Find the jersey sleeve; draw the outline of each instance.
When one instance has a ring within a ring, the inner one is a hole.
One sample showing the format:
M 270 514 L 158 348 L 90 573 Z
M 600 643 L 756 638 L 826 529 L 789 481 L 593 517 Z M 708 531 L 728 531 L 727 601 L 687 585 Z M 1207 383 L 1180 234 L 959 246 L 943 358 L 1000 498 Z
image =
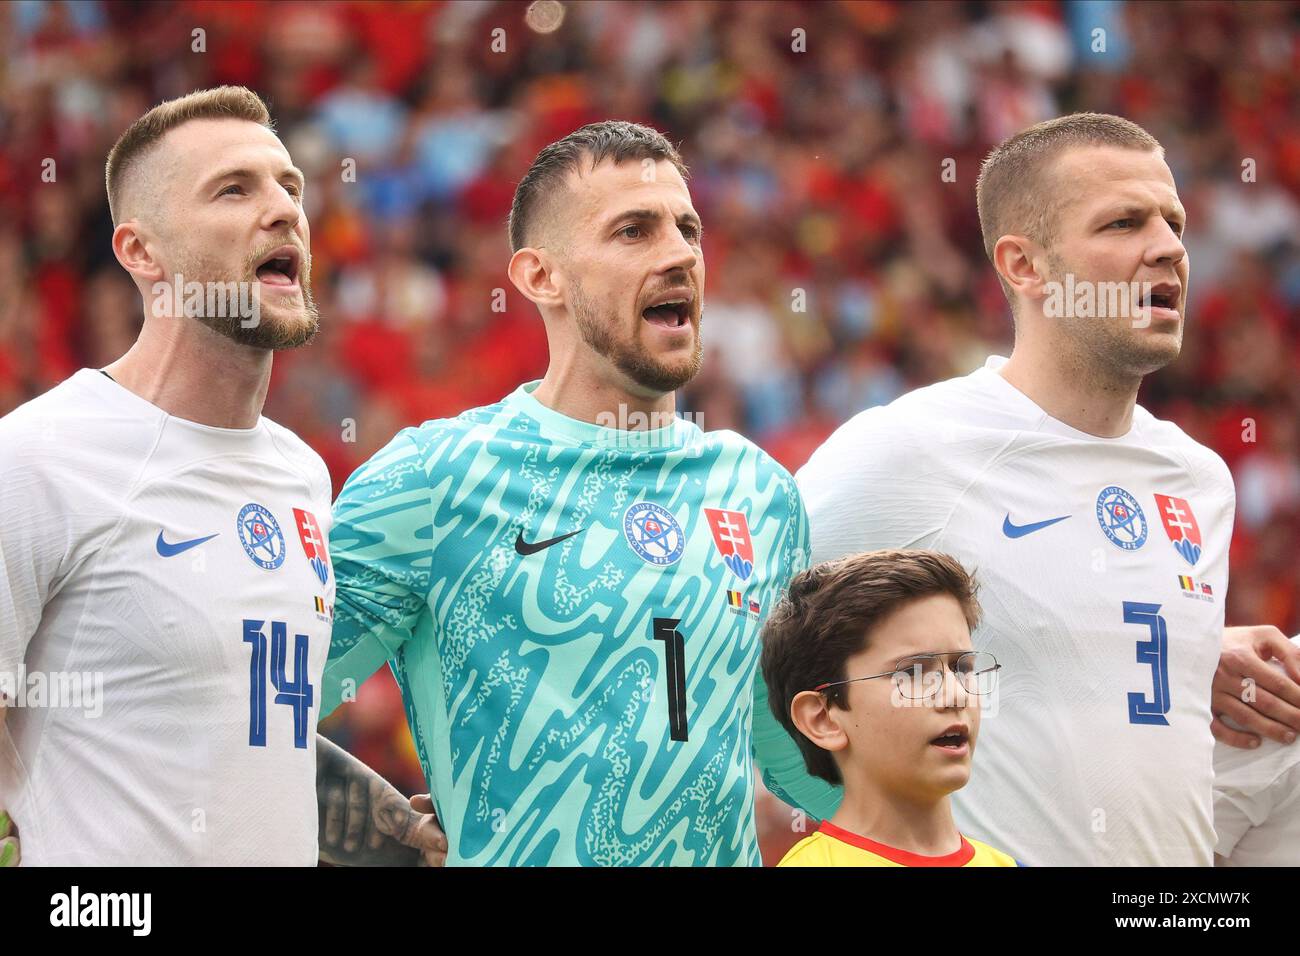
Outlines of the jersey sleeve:
M 63 556 L 71 551 L 73 531 L 69 517 L 73 510 L 60 502 L 56 487 L 42 471 L 41 436 L 29 436 L 16 420 L 0 421 L 0 513 L 7 517 L 0 525 L 0 675 L 16 675 L 25 657 L 27 648 L 41 621 L 43 608 L 59 578 Z M 0 685 L 0 690 L 13 691 Z
M 761 667 L 756 667 L 753 694 L 753 740 L 754 754 L 765 785 L 779 799 L 819 820 L 829 818 L 838 806 L 842 793 L 840 789 L 808 773 L 798 746 L 779 721 L 771 707 Z M 808 567 L 809 537 L 809 522 L 802 500 L 796 489 L 794 496 L 795 510 L 790 531 L 791 543 L 782 594 L 793 576 Z
M 891 408 L 877 408 L 861 413 L 837 430 L 813 455 L 797 476 L 810 521 L 812 564 L 816 564 L 873 549 L 926 547 L 942 530 L 960 490 L 952 486 L 952 470 L 927 467 L 926 461 L 934 454 L 933 441 L 928 440 L 933 429 L 921 420 L 910 423 L 900 421 L 901 413 Z
M 1251 816 L 1258 816 L 1261 820 L 1266 813 L 1266 808 L 1259 807 L 1260 795 L 1250 795 L 1221 791 L 1216 788 L 1214 799 L 1213 812 L 1215 832 L 1217 837 L 1216 854 L 1225 858 L 1230 857 L 1239 840 L 1255 825 Z
M 764 784 L 771 793 L 787 805 L 801 810 L 814 820 L 821 821 L 833 817 L 843 796 L 843 789 L 809 773 L 798 746 L 775 716 L 761 670 L 757 667 L 754 686 L 754 728 L 753 735 L 755 755 Z
M 329 548 L 336 575 L 335 609 L 330 651 L 324 674 L 321 717 L 326 716 L 398 651 L 411 636 L 426 606 L 432 562 L 431 529 L 432 512 L 430 482 L 417 446 L 405 431 L 401 433 L 349 478 L 334 506 Z
M 1273 811 L 1276 798 L 1284 795 L 1282 787 L 1294 785 L 1294 775 L 1285 771 L 1265 786 L 1250 785 L 1250 774 L 1239 771 L 1226 773 L 1218 771 L 1215 781 L 1213 800 L 1213 816 L 1217 842 L 1215 853 L 1226 858 L 1231 856 L 1238 843 L 1251 828 L 1264 825 Z M 1216 742 L 1216 747 L 1227 746 Z

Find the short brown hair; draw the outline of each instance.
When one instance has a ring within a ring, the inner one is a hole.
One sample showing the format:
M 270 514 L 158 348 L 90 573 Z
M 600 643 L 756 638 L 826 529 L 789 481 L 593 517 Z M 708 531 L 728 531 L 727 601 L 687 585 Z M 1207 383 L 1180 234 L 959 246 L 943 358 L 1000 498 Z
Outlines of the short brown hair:
M 136 169 L 167 132 L 190 120 L 210 118 L 231 118 L 252 121 L 274 132 L 274 127 L 265 103 L 258 94 L 242 86 L 222 86 L 192 93 L 157 105 L 133 122 L 117 141 L 108 154 L 105 176 L 110 213 L 115 226 L 120 222 L 126 185 L 131 172 Z
M 653 159 L 670 161 L 685 180 L 690 175 L 678 151 L 664 135 L 650 127 L 625 121 L 610 120 L 587 125 L 542 148 L 517 186 L 508 220 L 508 232 L 512 253 L 528 245 L 529 230 L 544 200 L 550 192 L 562 186 L 569 173 L 580 171 L 584 162 L 589 160 L 593 168 L 609 158 L 617 165 L 629 160 Z
M 1052 161 L 1067 148 L 1079 146 L 1111 146 L 1164 153 L 1161 144 L 1143 128 L 1124 118 L 1114 115 L 1085 112 L 1071 114 L 1036 124 L 1015 134 L 994 148 L 983 162 L 976 186 L 977 204 L 986 254 L 992 263 L 996 242 L 1005 234 L 1023 234 L 1049 249 L 1055 240 L 1054 226 L 1059 208 L 1054 198 L 1061 188 L 1051 181 Z M 999 275 L 1005 294 L 1014 303 L 1009 286 Z
M 957 560 L 947 555 L 927 550 L 880 550 L 823 563 L 793 577 L 786 597 L 778 604 L 763 629 L 761 666 L 772 712 L 798 745 L 809 773 L 836 785 L 843 781 L 832 755 L 802 734 L 791 719 L 790 707 L 794 697 L 823 683 L 846 680 L 846 660 L 868 647 L 870 631 L 891 612 L 912 601 L 936 594 L 949 594 L 957 600 L 972 631 L 977 626 L 981 612 L 977 597 L 977 584 Z M 847 696 L 842 686 L 826 689 L 827 699 L 848 710 Z

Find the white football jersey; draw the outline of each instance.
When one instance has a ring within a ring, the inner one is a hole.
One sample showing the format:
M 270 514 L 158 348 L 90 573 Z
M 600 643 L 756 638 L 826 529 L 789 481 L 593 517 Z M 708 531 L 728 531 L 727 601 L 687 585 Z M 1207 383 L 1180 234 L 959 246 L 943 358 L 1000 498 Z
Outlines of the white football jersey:
M 334 582 L 325 548 L 330 528 L 330 482 L 322 459 L 289 431 L 263 418 L 250 430 L 221 429 L 174 418 L 95 370 L 84 370 L 0 420 L 0 686 L 12 700 L 0 738 L 0 800 L 20 828 L 24 863 L 39 865 L 312 865 L 317 861 L 316 738 L 320 680 L 329 649 Z
M 1215 742 L 1214 818 L 1218 841 L 1216 851 L 1225 866 L 1300 866 L 1300 743 L 1286 745 L 1263 737 L 1258 748 L 1247 750 Z M 1300 643 L 1300 637 L 1292 637 L 1292 643 Z
M 996 357 L 971 375 L 917 390 L 884 407 L 864 411 L 839 429 L 796 476 L 810 517 L 813 562 L 881 548 L 927 548 L 950 554 L 977 576 L 984 618 L 972 641 L 1000 661 L 999 693 L 985 708 L 970 783 L 952 796 L 960 829 L 1033 865 L 1209 865 L 1214 847 L 1210 687 L 1220 654 L 1235 498 L 1232 477 L 1220 457 L 1138 406 L 1129 433 L 1110 439 L 1087 435 L 1051 417 L 996 372 L 1005 360 Z

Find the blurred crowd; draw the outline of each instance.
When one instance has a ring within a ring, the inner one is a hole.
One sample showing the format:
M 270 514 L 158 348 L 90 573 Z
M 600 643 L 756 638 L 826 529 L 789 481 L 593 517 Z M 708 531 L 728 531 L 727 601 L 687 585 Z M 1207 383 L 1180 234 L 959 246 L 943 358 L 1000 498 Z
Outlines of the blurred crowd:
M 1300 7 L 1293 3 L 957 2 L 569 2 L 554 33 L 533 28 L 523 3 L 18 2 L 0 5 L 0 415 L 85 366 L 103 366 L 127 350 L 141 322 L 141 299 L 112 256 L 102 170 L 108 148 L 129 123 L 158 101 L 219 83 L 245 84 L 264 95 L 294 161 L 307 172 L 315 291 L 323 330 L 310 348 L 278 358 L 266 414 L 302 435 L 328 462 L 336 486 L 401 427 L 494 401 L 547 366 L 541 318 L 508 282 L 505 222 L 515 184 L 539 148 L 587 122 L 613 117 L 648 123 L 680 143 L 706 233 L 706 366 L 679 401 L 708 429 L 736 428 L 795 470 L 842 420 L 918 386 L 967 372 L 1011 347 L 1010 315 L 982 246 L 973 190 L 980 160 L 995 143 L 1030 123 L 1078 109 L 1118 113 L 1144 126 L 1163 143 L 1189 216 L 1190 306 L 1182 359 L 1146 382 L 1140 401 L 1225 457 L 1238 483 L 1228 620 L 1300 630 L 1300 57 Z M 395 688 L 386 675 L 326 729 L 409 790 L 422 789 Z

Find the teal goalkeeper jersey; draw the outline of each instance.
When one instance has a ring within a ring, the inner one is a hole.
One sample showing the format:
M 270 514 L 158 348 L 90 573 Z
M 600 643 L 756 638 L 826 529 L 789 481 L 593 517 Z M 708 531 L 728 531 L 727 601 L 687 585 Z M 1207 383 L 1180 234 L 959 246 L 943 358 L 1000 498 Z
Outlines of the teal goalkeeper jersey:
M 334 630 L 324 678 L 324 714 L 388 660 L 400 684 L 415 745 L 450 846 L 450 865 L 756 865 L 760 862 L 754 822 L 753 722 L 760 625 L 807 558 L 807 519 L 792 476 L 757 447 L 733 432 L 706 433 L 681 418 L 663 429 L 639 432 L 608 428 L 567 418 L 537 402 L 532 382 L 494 405 L 404 430 L 350 478 L 336 503 L 330 549 L 338 578 Z

